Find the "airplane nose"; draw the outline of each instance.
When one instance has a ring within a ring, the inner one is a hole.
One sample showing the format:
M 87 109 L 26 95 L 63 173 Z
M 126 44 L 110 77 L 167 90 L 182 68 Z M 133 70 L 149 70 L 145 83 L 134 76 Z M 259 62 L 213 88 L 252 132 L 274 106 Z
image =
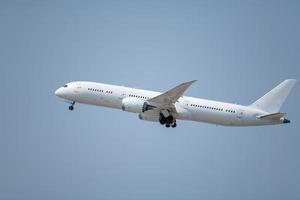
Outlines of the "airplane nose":
M 62 89 L 60 88 L 56 90 L 55 93 L 56 96 L 61 97 L 62 95 Z

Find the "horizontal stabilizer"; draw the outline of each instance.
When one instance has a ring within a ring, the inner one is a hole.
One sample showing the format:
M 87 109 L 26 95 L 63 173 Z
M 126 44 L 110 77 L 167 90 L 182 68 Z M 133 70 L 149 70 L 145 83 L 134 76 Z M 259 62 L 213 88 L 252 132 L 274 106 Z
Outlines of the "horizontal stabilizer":
M 279 113 L 275 113 L 264 115 L 263 115 L 256 117 L 260 119 L 275 120 L 280 120 L 280 118 L 282 118 L 285 114 L 286 113 L 277 112 Z

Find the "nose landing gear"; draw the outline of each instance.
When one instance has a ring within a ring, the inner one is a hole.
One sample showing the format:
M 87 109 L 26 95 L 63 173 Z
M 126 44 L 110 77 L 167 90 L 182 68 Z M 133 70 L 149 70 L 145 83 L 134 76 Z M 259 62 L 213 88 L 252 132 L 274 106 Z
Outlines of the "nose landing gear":
M 71 112 L 74 108 L 75 101 L 73 101 L 69 107 L 69 109 Z

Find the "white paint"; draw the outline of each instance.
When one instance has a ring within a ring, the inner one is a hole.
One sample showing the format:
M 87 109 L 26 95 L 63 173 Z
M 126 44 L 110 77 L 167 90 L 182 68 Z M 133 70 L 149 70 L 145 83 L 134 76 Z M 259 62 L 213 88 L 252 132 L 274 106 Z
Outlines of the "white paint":
M 203 99 L 190 97 L 182 96 L 183 93 L 194 81 L 181 84 L 174 88 L 164 93 L 113 85 L 91 82 L 82 81 L 72 82 L 56 90 L 55 95 L 72 103 L 80 103 L 107 107 L 124 110 L 129 112 L 138 113 L 140 119 L 158 122 L 161 114 L 165 117 L 171 115 L 174 119 L 170 125 L 176 123 L 176 119 L 181 120 L 187 120 L 227 126 L 252 126 L 288 123 L 289 121 L 282 117 L 284 113 L 277 113 L 296 81 L 290 79 L 283 82 L 261 98 L 249 106 L 240 105 Z M 150 106 L 147 111 L 143 112 L 143 106 L 145 106 L 145 102 Z

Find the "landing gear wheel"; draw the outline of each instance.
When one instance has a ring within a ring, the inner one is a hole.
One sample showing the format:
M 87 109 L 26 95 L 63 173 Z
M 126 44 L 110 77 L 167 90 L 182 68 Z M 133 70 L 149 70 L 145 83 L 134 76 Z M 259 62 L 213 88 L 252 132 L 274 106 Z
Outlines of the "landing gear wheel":
M 162 125 L 166 124 L 166 118 L 161 114 L 160 113 L 159 120 L 160 124 Z
M 160 119 L 159 120 L 160 124 L 163 125 L 166 123 L 164 119 L 162 118 Z
M 168 128 L 170 127 L 170 124 L 168 124 L 164 125 Z
M 176 121 L 173 125 L 172 123 L 172 128 L 175 128 L 177 126 Z
M 69 107 L 70 112 L 71 111 L 74 109 L 73 105 L 74 107 L 75 101 L 73 101 Z

